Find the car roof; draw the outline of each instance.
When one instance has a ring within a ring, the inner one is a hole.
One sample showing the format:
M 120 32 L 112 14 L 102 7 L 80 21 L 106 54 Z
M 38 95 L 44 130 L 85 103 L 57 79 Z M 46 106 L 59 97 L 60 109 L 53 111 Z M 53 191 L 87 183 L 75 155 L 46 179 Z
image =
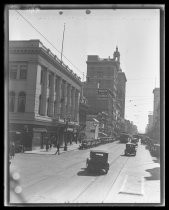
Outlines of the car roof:
M 99 153 L 108 153 L 108 151 L 104 150 L 90 150 L 90 152 Z
M 136 145 L 134 143 L 128 142 L 128 143 L 125 144 L 129 145 Z

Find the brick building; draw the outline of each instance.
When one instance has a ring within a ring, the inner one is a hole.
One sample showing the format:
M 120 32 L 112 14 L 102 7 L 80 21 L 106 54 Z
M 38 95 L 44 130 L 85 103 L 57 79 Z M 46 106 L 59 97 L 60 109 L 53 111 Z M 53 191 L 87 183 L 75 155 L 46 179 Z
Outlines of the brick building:
M 116 50 L 113 55 L 113 58 L 102 59 L 95 55 L 89 55 L 87 61 L 87 76 L 86 81 L 84 87 L 84 96 L 87 98 L 89 106 L 89 114 L 96 114 L 103 111 L 107 113 L 109 117 L 108 122 L 108 126 L 109 134 L 112 134 L 112 132 L 118 132 L 120 129 L 120 123 L 122 118 L 124 118 L 125 100 L 125 94 L 126 78 L 124 72 L 122 72 L 120 65 L 120 54 L 116 46 Z
M 79 106 L 81 87 L 82 84 L 79 77 L 67 66 L 62 62 L 48 49 L 38 40 L 30 40 L 28 41 L 10 41 L 9 44 L 9 119 L 9 129 L 10 133 L 18 132 L 22 134 L 22 143 L 26 148 L 31 149 L 38 147 L 44 148 L 43 147 L 46 141 L 53 137 L 59 140 L 61 145 L 73 134 L 73 131 L 77 129 L 79 125 Z M 65 133 L 66 125 L 69 131 Z

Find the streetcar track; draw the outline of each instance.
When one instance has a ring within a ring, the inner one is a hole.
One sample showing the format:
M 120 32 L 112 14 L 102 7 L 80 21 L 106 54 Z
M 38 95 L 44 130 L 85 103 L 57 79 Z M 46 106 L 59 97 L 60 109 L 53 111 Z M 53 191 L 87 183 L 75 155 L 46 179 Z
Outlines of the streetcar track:
M 110 163 L 109 162 L 110 166 L 118 159 L 120 154 L 119 155 L 119 150 L 121 150 L 121 147 L 119 147 L 119 144 L 115 144 L 117 145 L 110 145 L 112 146 L 108 149 L 110 150 L 114 150 L 110 152 L 111 154 L 115 155 L 115 159 L 114 157 L 113 159 Z M 96 177 L 86 186 L 85 187 L 79 195 L 74 199 L 72 200 L 74 201 L 80 196 L 94 183 L 100 178 L 102 177 Z M 27 186 L 24 186 L 28 191 L 33 185 L 38 184 L 41 182 L 42 182 L 50 177 L 51 177 L 55 176 L 53 174 L 51 175 L 47 175 L 41 179 L 37 182 L 37 181 L 26 187 Z M 66 169 L 69 169 L 76 165 L 80 164 L 84 162 L 86 162 L 81 160 L 77 162 L 70 165 L 66 167 Z M 61 174 L 65 169 L 65 168 L 63 168 L 57 172 L 57 175 Z M 77 174 L 73 174 L 72 176 L 69 176 L 69 179 L 77 176 Z M 49 189 L 45 191 L 45 193 L 50 191 L 49 190 Z M 117 147 L 118 147 L 120 148 L 116 150 Z M 104 178 L 103 176 L 102 178 Z M 28 197 L 30 197 L 29 195 Z
M 127 158 L 120 170 L 113 182 L 109 189 L 108 189 L 106 194 L 103 200 L 102 201 L 103 203 L 104 201 L 111 190 L 114 184 L 119 176 L 125 165 L 129 159 L 129 157 L 127 157 Z
M 83 189 L 83 191 L 71 202 L 75 202 L 88 188 L 92 186 L 90 185 L 92 185 L 100 178 L 102 177 L 96 177 L 87 185 L 88 186 Z M 116 153 L 118 154 L 116 158 L 112 160 L 109 164 L 110 164 L 110 167 L 114 162 L 115 164 L 115 162 L 119 157 L 120 153 L 119 155 L 119 150 L 117 150 Z M 120 148 L 119 148 L 120 150 L 122 149 Z M 126 160 L 125 164 L 127 162 Z M 101 178 L 104 179 L 104 177 Z
M 84 192 L 96 181 L 100 178 L 102 177 L 95 177 L 84 189 L 74 200 L 76 200 L 79 196 L 80 195 L 84 193 L 82 192 Z M 121 150 L 121 148 L 120 148 L 114 152 L 111 153 L 116 156 L 114 157 L 116 158 L 112 158 L 114 159 L 108 164 L 112 165 L 118 158 L 120 154 L 119 155 L 119 150 Z M 70 166 L 66 168 L 68 169 L 73 167 L 71 166 L 77 165 L 82 163 L 82 161 L 79 161 L 75 163 L 70 165 Z M 42 179 L 37 182 L 36 181 L 36 185 L 38 182 L 38 184 L 48 178 L 49 178 L 49 175 L 46 175 L 46 177 Z M 64 171 L 66 169 L 62 169 L 56 174 L 58 175 Z M 73 174 L 72 176 L 69 176 L 69 179 L 77 176 L 77 174 Z M 47 193 L 51 191 L 49 189 L 45 191 L 42 193 Z M 32 184 L 27 187 L 27 189 L 33 186 L 35 183 Z M 110 148 L 113 149 L 117 148 L 120 145 L 117 145 L 117 147 L 112 146 L 114 148 Z M 55 175 L 51 175 L 52 178 Z M 115 155 L 118 154 L 117 156 Z M 102 179 L 104 178 L 103 176 Z
M 84 161 L 81 160 L 77 162 L 70 165 L 65 168 L 68 169 L 74 166 L 79 164 L 80 163 Z M 36 183 L 39 183 L 44 180 L 48 178 L 50 176 L 51 176 L 51 177 L 55 175 L 45 175 L 46 177 L 43 178 L 38 181 L 38 182 L 36 180 Z M 64 171 L 66 169 L 64 168 L 63 168 L 57 172 L 57 176 L 58 175 Z M 26 188 L 32 187 L 35 183 L 31 183 L 33 184 L 27 186 Z M 112 144 L 113 149 L 114 149 L 119 146 L 118 144 L 115 148 Z M 21 186 L 26 187 L 24 185 Z M 75 176 L 74 174 L 72 177 Z M 115 151 L 118 152 L 118 151 L 119 150 Z M 84 163 L 86 161 L 85 159 Z M 113 151 L 112 153 L 114 154 Z M 111 166 L 111 163 L 110 164 Z

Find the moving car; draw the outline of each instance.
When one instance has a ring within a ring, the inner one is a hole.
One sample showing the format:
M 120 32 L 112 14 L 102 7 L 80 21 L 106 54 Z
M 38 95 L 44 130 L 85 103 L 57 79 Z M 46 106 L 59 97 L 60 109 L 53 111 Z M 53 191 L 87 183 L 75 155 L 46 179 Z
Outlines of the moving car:
M 136 154 L 136 145 L 132 143 L 128 142 L 130 143 L 126 143 L 126 147 L 124 152 L 126 156 L 130 156 L 131 155 L 135 156 Z
M 86 168 L 88 172 L 93 172 L 100 171 L 104 170 L 104 171 L 107 175 L 108 170 L 109 170 L 108 153 L 107 151 L 103 150 L 91 150 L 90 153 L 90 158 L 87 158 L 86 163 Z
M 137 148 L 138 145 L 138 139 L 136 138 L 132 138 L 130 142 L 136 145 Z

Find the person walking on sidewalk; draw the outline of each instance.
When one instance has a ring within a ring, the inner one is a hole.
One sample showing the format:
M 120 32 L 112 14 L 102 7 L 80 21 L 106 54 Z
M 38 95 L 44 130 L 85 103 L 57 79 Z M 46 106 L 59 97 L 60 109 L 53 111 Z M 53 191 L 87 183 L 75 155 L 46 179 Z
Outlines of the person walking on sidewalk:
M 59 156 L 60 154 L 60 150 L 59 152 L 60 146 L 59 142 L 57 142 L 56 148 L 57 146 L 57 150 L 55 154 L 56 156 L 57 152 Z

